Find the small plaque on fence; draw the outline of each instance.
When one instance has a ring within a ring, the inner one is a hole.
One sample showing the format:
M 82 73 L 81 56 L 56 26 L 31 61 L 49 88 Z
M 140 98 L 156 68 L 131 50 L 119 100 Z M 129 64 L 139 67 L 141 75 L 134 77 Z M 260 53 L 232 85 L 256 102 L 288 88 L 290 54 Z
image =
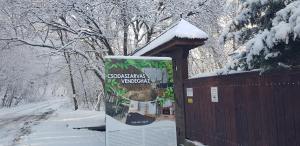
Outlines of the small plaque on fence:
M 186 88 L 186 91 L 187 97 L 193 97 L 193 88 Z
M 218 102 L 218 87 L 211 87 L 211 101 L 214 102 Z
M 192 104 L 193 102 L 193 98 L 188 98 L 187 100 L 188 104 Z

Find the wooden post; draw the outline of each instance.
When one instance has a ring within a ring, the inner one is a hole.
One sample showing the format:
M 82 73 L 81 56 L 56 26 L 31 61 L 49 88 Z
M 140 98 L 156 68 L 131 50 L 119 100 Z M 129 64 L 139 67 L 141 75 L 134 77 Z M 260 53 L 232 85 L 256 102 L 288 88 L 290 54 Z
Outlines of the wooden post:
M 175 51 L 170 54 L 170 58 L 171 56 L 173 61 L 174 82 L 174 86 L 176 103 L 175 111 L 176 113 L 176 122 L 177 138 L 178 144 L 183 144 L 185 140 L 186 137 L 185 132 L 185 120 L 184 93 L 184 86 L 183 81 L 188 78 L 188 60 L 187 60 L 189 52 L 189 49 L 173 49 L 177 51 Z

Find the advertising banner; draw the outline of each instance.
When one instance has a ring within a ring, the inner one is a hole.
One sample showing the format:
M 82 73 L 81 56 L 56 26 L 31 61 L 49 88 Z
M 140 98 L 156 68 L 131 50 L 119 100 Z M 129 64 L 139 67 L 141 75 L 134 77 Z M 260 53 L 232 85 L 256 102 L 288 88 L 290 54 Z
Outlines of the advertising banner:
M 171 58 L 165 57 L 141 57 L 109 56 L 105 58 L 105 86 L 106 100 L 105 104 L 106 110 L 106 146 L 177 146 L 176 137 L 175 110 L 175 100 L 173 88 L 173 74 Z

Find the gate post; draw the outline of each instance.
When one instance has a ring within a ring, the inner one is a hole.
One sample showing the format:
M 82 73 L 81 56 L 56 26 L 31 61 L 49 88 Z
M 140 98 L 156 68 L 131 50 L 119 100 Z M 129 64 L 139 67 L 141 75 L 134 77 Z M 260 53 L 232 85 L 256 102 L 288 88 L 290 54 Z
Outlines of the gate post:
M 184 84 L 183 84 L 185 79 L 188 79 L 188 59 L 189 49 L 174 49 L 175 51 L 169 54 L 171 58 L 172 56 L 173 66 L 174 85 L 174 89 L 176 104 L 176 109 L 175 107 L 176 115 L 176 124 L 177 136 L 177 140 L 179 144 L 183 144 L 185 140 L 186 136 L 185 130 L 185 109 L 184 88 Z
M 145 46 L 135 51 L 130 55 L 137 56 L 158 56 L 171 57 L 173 62 L 174 86 L 176 105 L 175 111 L 176 113 L 176 122 L 177 138 L 178 144 L 184 144 L 186 136 L 185 113 L 185 98 L 184 80 L 188 79 L 188 60 L 189 50 L 204 45 L 206 40 L 208 39 L 208 35 L 200 29 L 195 26 L 184 20 L 182 20 L 178 23 L 177 23 L 164 32 L 158 37 L 150 42 Z

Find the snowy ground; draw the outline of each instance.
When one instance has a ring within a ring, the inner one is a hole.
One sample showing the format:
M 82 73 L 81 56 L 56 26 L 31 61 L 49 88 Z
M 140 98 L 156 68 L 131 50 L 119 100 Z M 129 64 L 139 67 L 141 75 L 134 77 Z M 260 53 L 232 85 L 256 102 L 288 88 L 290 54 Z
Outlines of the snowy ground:
M 6 109 L 4 108 L 0 109 L 0 146 L 85 146 L 105 146 L 105 132 L 92 131 L 84 129 L 77 130 L 72 128 L 100 126 L 104 124 L 104 112 L 88 111 L 79 110 L 75 111 L 72 110 L 70 102 L 67 98 L 59 97 L 53 98 L 48 101 L 32 104 L 24 105 L 14 108 Z

